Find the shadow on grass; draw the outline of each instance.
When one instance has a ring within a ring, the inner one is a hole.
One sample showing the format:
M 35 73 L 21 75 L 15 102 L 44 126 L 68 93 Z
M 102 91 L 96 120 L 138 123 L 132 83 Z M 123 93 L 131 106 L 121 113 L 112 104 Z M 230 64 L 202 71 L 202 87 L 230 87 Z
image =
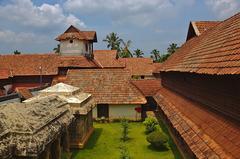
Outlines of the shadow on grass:
M 162 120 L 160 120 L 162 119 L 158 120 L 160 126 L 163 132 L 169 136 L 169 140 L 168 143 L 170 148 L 171 148 L 174 155 L 175 159 L 183 159 L 183 158 L 180 153 L 172 138 L 171 139 L 171 135 L 170 135 L 168 130 L 166 126 Z
M 93 149 L 97 142 L 99 138 L 102 133 L 103 129 L 101 128 L 96 128 L 95 127 L 94 132 L 85 146 L 84 149 Z
M 159 148 L 152 146 L 154 145 L 148 145 L 147 148 L 153 151 L 160 152 L 168 151 L 169 149 L 165 146 L 157 147 Z
M 92 134 L 84 148 L 85 149 L 93 149 L 97 142 L 99 138 L 102 133 L 103 129 L 101 128 L 95 128 L 93 134 Z M 79 149 L 74 149 L 72 154 L 71 159 L 75 159 L 78 153 L 79 153 Z

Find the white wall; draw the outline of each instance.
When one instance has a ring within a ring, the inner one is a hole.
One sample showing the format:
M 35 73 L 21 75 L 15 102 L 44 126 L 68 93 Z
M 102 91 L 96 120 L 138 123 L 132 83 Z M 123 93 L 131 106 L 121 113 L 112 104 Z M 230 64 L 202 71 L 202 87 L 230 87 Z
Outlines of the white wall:
M 117 119 L 124 118 L 134 120 L 140 120 L 141 118 L 141 113 L 136 113 L 135 108 L 137 107 L 141 107 L 141 105 L 109 105 L 109 118 L 112 119 Z M 97 105 L 93 110 L 93 117 L 96 118 L 97 118 Z
M 60 54 L 63 55 L 79 55 L 90 54 L 88 53 L 92 52 L 91 47 L 91 43 L 88 41 L 81 41 L 77 39 L 73 39 L 73 41 L 74 42 L 70 43 L 70 40 L 65 40 L 60 42 Z M 85 43 L 89 44 L 88 45 L 88 52 L 86 49 Z

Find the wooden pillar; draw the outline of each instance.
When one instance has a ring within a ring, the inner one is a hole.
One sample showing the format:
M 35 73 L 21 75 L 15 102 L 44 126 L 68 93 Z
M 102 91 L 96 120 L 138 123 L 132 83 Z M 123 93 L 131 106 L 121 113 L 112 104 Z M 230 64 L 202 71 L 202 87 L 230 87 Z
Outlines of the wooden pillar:
M 51 152 L 52 159 L 61 159 L 61 148 L 60 141 L 60 137 L 56 139 L 57 140 L 52 143 Z

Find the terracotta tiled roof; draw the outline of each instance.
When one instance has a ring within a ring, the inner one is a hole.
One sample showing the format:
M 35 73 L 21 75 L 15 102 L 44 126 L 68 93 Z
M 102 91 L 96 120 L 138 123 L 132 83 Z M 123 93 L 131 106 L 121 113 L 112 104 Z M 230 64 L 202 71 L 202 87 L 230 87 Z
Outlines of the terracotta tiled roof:
M 97 42 L 97 36 L 95 31 L 81 31 L 75 27 L 71 25 L 63 34 L 59 35 L 56 39 L 58 41 L 70 39 L 88 40 L 89 41 Z
M 89 61 L 86 57 L 82 56 L 58 56 L 57 67 L 72 67 L 89 68 L 97 68 L 98 66 L 94 61 L 90 60 Z
M 52 84 L 50 85 L 54 85 L 58 83 L 64 83 L 66 80 L 67 79 L 66 76 L 62 76 L 61 75 L 54 77 L 52 81 Z
M 160 73 L 160 70 L 162 66 L 162 63 L 153 63 L 154 68 L 153 73 Z
M 122 69 L 84 69 L 80 70 L 69 70 L 68 74 L 67 75 L 67 79 L 65 83 L 78 87 L 84 92 L 92 94 L 95 99 L 96 102 L 100 104 L 144 104 L 146 103 L 146 99 L 138 89 L 130 83 L 131 76 L 130 76 L 129 72 L 126 71 Z
M 10 75 L 10 73 L 8 69 L 1 69 L 0 67 L 0 79 L 7 79 Z
M 189 40 L 175 53 L 163 64 L 162 71 L 170 71 L 191 72 L 209 74 L 240 74 L 240 12 L 234 16 L 220 23 L 212 29 L 206 31 L 201 35 L 197 37 L 193 38 Z
M 206 31 L 207 30 L 214 27 L 220 23 L 222 21 L 195 21 L 191 22 L 194 27 L 196 34 L 199 35 Z
M 96 61 L 96 62 L 100 67 L 105 68 L 114 68 L 125 67 L 125 66 L 119 59 L 118 61 L 117 54 L 117 50 L 94 50 L 93 55 L 94 53 L 94 58 Z
M 152 75 L 154 68 L 153 64 L 153 60 L 150 58 L 119 58 L 119 60 L 125 64 L 127 70 L 130 71 L 131 75 L 135 75 L 139 76 L 144 75 Z
M 196 156 L 198 158 L 239 158 L 240 148 L 239 150 L 240 142 L 240 129 L 238 124 L 229 121 L 218 114 L 208 109 L 204 106 L 197 103 L 189 100 L 173 92 L 162 87 L 154 98 L 158 103 L 160 108 L 164 113 L 167 117 L 175 129 L 181 136 L 185 141 L 189 147 Z
M 58 68 L 57 70 L 56 64 L 57 60 L 57 56 L 53 54 L 36 54 L 32 55 L 28 54 L 29 55 L 0 55 L 0 68 L 4 69 L 8 69 L 10 71 L 10 75 L 12 76 L 16 76 L 35 75 L 41 75 L 39 74 L 46 75 L 50 75 L 57 74 Z
M 27 89 L 25 88 L 20 88 L 16 89 L 16 90 L 19 95 L 20 95 L 23 100 L 25 100 L 33 97 L 32 93 Z
M 7 78 L 13 76 L 19 76 L 40 75 L 57 75 L 58 73 L 58 67 L 73 67 L 94 68 L 99 67 L 92 61 L 87 59 L 86 57 L 82 56 L 61 56 L 54 54 L 24 54 L 20 55 L 0 55 L 0 79 L 3 78 Z
M 142 80 L 132 80 L 131 82 L 146 96 L 152 96 L 156 94 L 160 88 L 161 82 L 160 80 L 149 79 L 146 79 Z
M 0 88 L 0 97 L 3 96 L 5 96 L 5 91 L 4 90 Z

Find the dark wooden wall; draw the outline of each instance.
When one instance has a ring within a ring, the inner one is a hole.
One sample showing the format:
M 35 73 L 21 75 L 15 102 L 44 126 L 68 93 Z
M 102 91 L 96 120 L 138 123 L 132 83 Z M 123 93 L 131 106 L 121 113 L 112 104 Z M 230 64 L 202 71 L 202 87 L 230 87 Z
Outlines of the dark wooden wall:
M 240 75 L 203 75 L 191 73 L 169 72 L 162 72 L 161 75 L 162 81 L 162 85 L 190 99 L 198 102 L 202 104 L 228 118 L 237 122 L 240 122 Z

